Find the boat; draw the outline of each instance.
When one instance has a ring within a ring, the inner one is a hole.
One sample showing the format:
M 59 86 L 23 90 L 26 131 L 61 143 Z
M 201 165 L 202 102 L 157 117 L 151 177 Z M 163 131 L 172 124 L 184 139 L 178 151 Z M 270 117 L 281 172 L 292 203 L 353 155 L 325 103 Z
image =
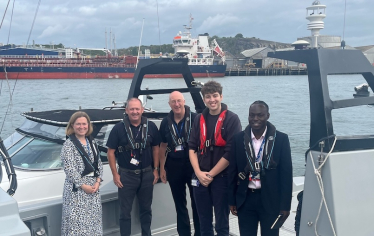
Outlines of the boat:
M 108 54 L 105 56 L 98 56 L 91 58 L 82 55 L 81 50 L 68 48 L 67 49 L 51 50 L 36 48 L 28 48 L 4 46 L 0 48 L 0 79 L 111 79 L 115 78 L 122 79 L 129 79 L 133 78 L 138 62 L 138 57 L 134 56 L 113 56 L 109 50 L 105 49 L 100 49 Z M 196 38 L 192 38 L 190 32 L 193 17 L 191 17 L 190 24 L 183 33 L 181 31 L 173 40 L 173 45 L 175 52 L 173 58 L 188 58 L 188 65 L 194 77 L 224 77 L 226 69 L 225 58 L 224 53 L 214 38 L 211 45 L 209 45 L 209 34 L 201 34 Z M 164 74 L 148 74 L 146 78 L 172 78 L 181 77 L 180 74 Z M 147 60 L 151 57 L 139 57 L 139 61 Z
M 374 213 L 368 209 L 374 205 L 374 188 L 370 187 L 374 174 L 371 168 L 374 164 L 374 135 L 342 136 L 335 136 L 331 110 L 374 103 L 374 96 L 362 97 L 332 101 L 327 87 L 327 76 L 331 74 L 362 74 L 369 86 L 374 86 L 374 69 L 359 50 L 316 49 L 318 48 L 304 50 L 282 51 L 267 54 L 271 57 L 299 62 L 308 64 L 308 76 L 310 96 L 310 147 L 306 152 L 306 177 L 294 177 L 294 183 L 291 215 L 281 229 L 281 235 L 295 235 L 293 228 L 297 202 L 297 193 L 304 188 L 300 224 L 300 235 L 311 236 L 316 232 L 320 235 L 374 235 L 374 229 L 369 226 Z M 18 181 L 18 188 L 13 199 L 5 199 L 6 195 L 0 188 L 0 226 L 7 225 L 3 221 L 18 220 L 17 227 L 2 227 L 2 233 L 4 229 L 14 232 L 18 227 L 25 228 L 19 221 L 23 221 L 32 234 L 43 232 L 47 235 L 59 235 L 61 220 L 61 198 L 64 175 L 59 158 L 59 152 L 65 137 L 64 129 L 70 116 L 76 110 L 57 110 L 41 112 L 27 112 L 22 114 L 26 118 L 23 125 L 4 141 L 7 150 L 15 167 Z M 191 93 L 197 113 L 204 108 L 197 83 L 188 69 L 187 58 L 160 58 L 141 61 L 130 88 L 129 97 L 143 95 L 162 94 L 177 90 Z M 111 181 L 111 175 L 106 159 L 105 139 L 115 123 L 121 120 L 124 106 L 110 106 L 103 109 L 84 110 L 91 116 L 95 128 L 94 135 L 100 146 L 101 156 L 104 163 L 104 181 L 101 190 L 103 209 L 103 217 L 104 235 L 119 235 L 117 189 Z M 152 231 L 154 235 L 176 235 L 176 224 L 175 212 L 169 187 L 163 184 L 156 184 L 154 191 Z M 184 69 L 182 75 L 186 83 L 186 88 L 179 88 L 155 90 L 141 90 L 142 81 L 146 73 L 162 73 L 169 68 L 173 74 Z M 144 114 L 158 124 L 166 114 L 149 110 Z M 238 235 L 237 217 L 230 215 L 230 235 Z M 139 222 L 133 221 L 134 236 L 140 234 Z M 10 182 L 4 180 L 0 185 L 5 191 Z M 360 182 L 348 176 L 355 173 L 360 178 Z M 134 204 L 133 217 L 137 219 L 137 206 Z M 9 210 L 12 205 L 13 211 L 3 211 L 4 207 Z M 19 216 L 16 210 L 18 204 Z M 6 173 L 4 166 L 1 170 Z
M 361 235 L 374 235 L 374 230 L 371 224 L 374 214 L 371 208 L 374 204 L 374 190 L 372 186 L 374 159 L 374 135 L 360 135 L 341 136 L 334 133 L 335 122 L 332 118 L 332 110 L 374 104 L 374 96 L 335 100 L 331 100 L 327 79 L 328 75 L 361 74 L 370 88 L 374 87 L 374 69 L 362 52 L 355 50 L 309 48 L 304 50 L 268 52 L 268 57 L 307 64 L 310 102 L 310 128 L 309 149 L 305 152 L 306 166 L 306 177 L 294 177 L 291 214 L 281 229 L 280 235 L 295 235 L 293 228 L 297 204 L 296 195 L 303 189 L 303 197 L 297 214 L 300 218 L 299 235 L 305 236 L 320 235 Z M 63 174 L 57 160 L 49 162 L 50 169 L 30 170 L 31 163 L 14 162 L 18 181 L 18 189 L 12 200 L 4 191 L 8 185 L 7 181 L 1 182 L 0 195 L 0 234 L 9 235 L 49 235 L 59 235 L 61 210 L 61 199 Z M 188 58 L 167 59 L 161 58 L 141 61 L 131 84 L 129 97 L 168 93 L 174 90 L 191 93 L 197 113 L 204 108 L 199 91 L 199 87 L 188 68 Z M 66 124 L 67 118 L 73 111 L 60 111 L 32 112 L 24 113 L 25 123 L 11 136 L 5 140 L 6 148 L 13 157 L 3 161 L 12 160 L 16 153 L 22 153 L 24 158 L 31 156 L 30 161 L 43 152 L 56 155 L 57 147 L 64 139 L 62 129 Z M 152 233 L 156 235 L 176 235 L 175 227 L 176 219 L 170 191 L 167 185 L 156 184 L 154 191 Z M 101 194 L 103 207 L 104 235 L 118 235 L 118 212 L 116 190 L 109 177 L 104 176 L 104 180 Z M 122 119 L 123 106 L 88 111 L 96 128 L 94 134 L 100 145 L 101 155 L 105 159 L 104 139 L 110 131 L 110 126 Z M 163 73 L 166 68 L 174 73 L 181 72 L 186 83 L 186 88 L 151 90 L 141 90 L 141 84 L 145 74 Z M 237 217 L 230 215 L 230 235 L 238 235 Z M 157 122 L 167 114 L 151 111 L 145 114 Z M 133 222 L 134 235 L 139 235 L 139 222 Z M 1 167 L 0 172 L 1 181 L 1 171 L 12 177 L 11 170 Z M 17 233 L 25 228 L 29 229 L 29 234 Z M 312 7 L 322 8 L 318 0 Z M 52 179 L 57 181 L 53 186 L 49 183 Z M 133 217 L 137 217 L 135 208 L 133 208 Z M 106 165 L 104 172 L 111 173 Z M 25 222 L 26 226 L 21 221 Z
M 72 114 L 79 110 L 53 110 L 51 111 L 21 113 L 25 118 L 24 123 L 10 136 L 4 140 L 4 153 L 8 152 L 9 159 L 4 159 L 4 164 L 0 169 L 0 173 L 8 174 L 13 171 L 8 168 L 7 161 L 11 159 L 16 175 L 10 181 L 4 178 L 2 183 L 0 178 L 0 235 L 14 235 L 17 229 L 16 225 L 25 228 L 20 219 L 24 222 L 31 235 L 60 235 L 62 210 L 62 194 L 65 176 L 60 157 L 60 153 L 63 143 L 66 138 L 65 131 L 66 126 Z M 175 90 L 191 94 L 196 112 L 201 112 L 205 107 L 200 92 L 200 86 L 194 79 L 188 66 L 188 58 L 159 58 L 140 61 L 130 88 L 128 98 L 141 97 L 145 104 L 152 94 L 168 94 Z M 103 227 L 104 235 L 119 235 L 119 213 L 117 192 L 118 188 L 114 185 L 106 154 L 107 149 L 105 145 L 109 134 L 114 125 L 122 120 L 125 104 L 116 103 L 116 105 L 109 106 L 102 109 L 90 109 L 82 110 L 90 116 L 94 129 L 92 135 L 99 145 L 100 157 L 103 163 L 103 181 L 100 189 L 103 211 Z M 170 189 L 166 184 L 155 184 L 154 191 L 152 233 L 160 235 L 169 235 L 176 231 L 176 216 L 174 205 L 169 203 L 173 201 Z M 186 83 L 185 88 L 163 89 L 156 90 L 140 89 L 145 74 L 161 74 L 166 72 L 173 74 L 179 73 L 184 79 Z M 169 113 L 156 112 L 152 109 L 146 108 L 144 115 L 153 121 L 159 126 L 162 119 Z M 134 235 L 141 233 L 140 222 L 134 219 L 132 223 L 132 231 Z M 133 219 L 139 218 L 138 205 L 135 199 L 132 214 Z M 8 189 L 8 185 L 12 185 L 13 200 L 2 190 Z M 18 223 L 13 226 L 9 226 L 9 222 L 18 217 Z M 15 216 L 9 217 L 10 212 Z M 16 178 L 17 184 L 13 183 Z M 12 208 L 12 211 L 5 210 Z

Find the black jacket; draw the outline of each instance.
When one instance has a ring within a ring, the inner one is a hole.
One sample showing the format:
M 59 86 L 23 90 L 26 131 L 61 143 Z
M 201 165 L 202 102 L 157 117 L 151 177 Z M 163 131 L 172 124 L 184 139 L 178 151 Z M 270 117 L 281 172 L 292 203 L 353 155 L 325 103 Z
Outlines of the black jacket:
M 277 214 L 281 211 L 290 211 L 292 194 L 292 165 L 290 145 L 289 140 L 287 135 L 277 130 L 273 151 L 273 158 L 275 166 L 265 169 L 265 176 L 261 175 L 261 197 L 264 208 L 270 214 Z M 229 206 L 236 206 L 238 210 L 243 204 L 245 200 L 249 182 L 248 175 L 243 181 L 238 177 L 238 173 L 243 172 L 247 162 L 244 144 L 244 130 L 233 137 L 230 156 L 229 175 Z M 265 137 L 268 138 L 268 132 Z
M 215 147 L 213 152 L 206 152 L 202 156 L 198 150 L 200 143 L 200 118 L 201 114 L 198 114 L 195 119 L 193 124 L 190 138 L 189 143 L 189 149 L 197 152 L 200 169 L 203 171 L 210 171 L 218 162 L 222 157 L 229 160 L 229 155 L 231 147 L 231 143 L 232 137 L 236 134 L 241 131 L 241 124 L 239 119 L 237 115 L 229 110 L 228 110 L 226 114 L 226 118 L 223 122 L 222 131 L 222 138 L 226 141 L 226 145 L 222 147 Z M 221 172 L 227 173 L 227 168 Z M 214 128 L 215 124 L 211 124 Z

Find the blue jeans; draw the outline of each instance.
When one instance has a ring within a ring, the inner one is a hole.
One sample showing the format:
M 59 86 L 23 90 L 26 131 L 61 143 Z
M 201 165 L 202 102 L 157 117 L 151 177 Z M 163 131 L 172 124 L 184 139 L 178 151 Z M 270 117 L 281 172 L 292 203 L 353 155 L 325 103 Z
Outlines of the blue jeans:
M 212 222 L 213 222 L 213 210 L 214 208 L 215 220 L 215 229 L 217 233 L 217 236 L 229 236 L 229 216 L 228 193 L 228 180 L 226 175 L 218 174 L 220 175 L 215 176 L 213 180 L 208 187 L 205 187 L 200 184 L 198 187 L 194 187 L 194 195 L 196 206 L 200 221 L 201 236 L 213 236 L 214 234 Z

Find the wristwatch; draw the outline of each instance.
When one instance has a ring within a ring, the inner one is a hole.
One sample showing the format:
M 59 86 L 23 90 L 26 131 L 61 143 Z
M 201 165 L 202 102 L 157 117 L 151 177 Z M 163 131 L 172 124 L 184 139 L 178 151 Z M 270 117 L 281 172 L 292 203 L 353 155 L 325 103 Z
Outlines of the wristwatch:
M 154 170 L 159 170 L 159 167 L 154 167 Z

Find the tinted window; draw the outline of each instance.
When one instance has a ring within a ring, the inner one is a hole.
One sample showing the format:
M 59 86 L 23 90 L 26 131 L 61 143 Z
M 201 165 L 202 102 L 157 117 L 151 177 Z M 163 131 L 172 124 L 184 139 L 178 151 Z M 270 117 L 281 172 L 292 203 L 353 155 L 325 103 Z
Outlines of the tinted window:
M 98 145 L 103 146 L 105 147 L 110 133 L 112 129 L 114 126 L 114 124 L 110 124 L 102 127 L 99 132 L 95 138 L 95 139 L 98 144 Z
M 21 134 L 17 132 L 14 133 L 4 140 L 4 142 L 5 148 L 9 149 L 11 147 L 21 140 L 24 136 Z
M 26 136 L 20 140 L 15 144 L 8 149 L 8 153 L 11 158 L 13 154 L 14 155 L 17 151 L 18 150 L 32 139 L 33 138 L 27 137 Z
M 65 127 L 61 127 L 45 124 L 32 121 L 27 119 L 22 125 L 20 129 L 28 133 L 36 134 L 39 135 L 53 139 L 65 139 L 66 135 L 65 134 Z
M 62 164 L 60 156 L 62 145 L 44 140 L 34 139 L 33 140 L 12 156 L 12 161 L 15 166 L 26 169 L 51 169 L 62 168 Z

